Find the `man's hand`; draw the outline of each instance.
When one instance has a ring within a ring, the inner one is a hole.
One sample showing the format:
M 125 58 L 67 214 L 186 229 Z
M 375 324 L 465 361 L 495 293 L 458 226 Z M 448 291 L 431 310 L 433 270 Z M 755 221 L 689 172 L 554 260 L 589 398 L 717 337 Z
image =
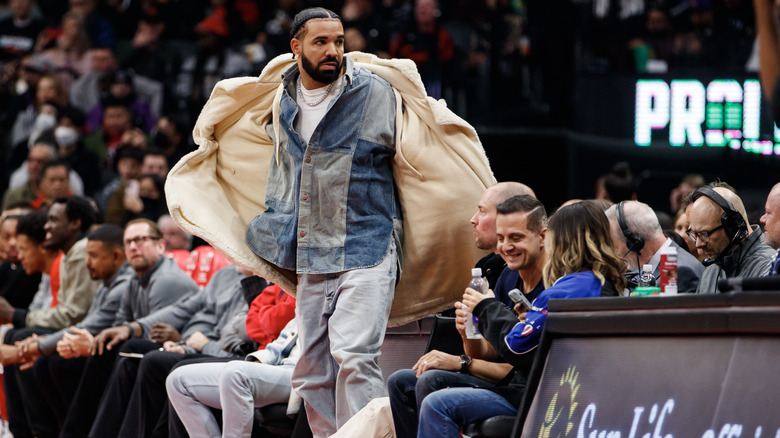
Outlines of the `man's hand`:
M 466 322 L 469 315 L 465 305 L 460 302 L 456 302 L 454 308 L 455 306 L 455 327 L 458 332 L 462 338 L 466 338 Z
M 95 338 L 91 348 L 90 349 L 90 355 L 103 355 L 104 349 L 109 351 L 113 349 L 114 346 L 130 338 L 130 328 L 125 325 L 120 326 L 107 328 L 101 331 Z
M 474 309 L 478 303 L 485 299 L 490 298 L 494 298 L 493 290 L 489 290 L 484 295 L 477 291 L 471 288 L 466 288 L 462 300 L 462 304 L 466 306 L 468 312 L 473 313 Z
M 206 344 L 210 342 L 210 339 L 204 335 L 199 331 L 197 331 L 190 336 L 187 340 L 186 345 L 195 349 L 196 351 L 201 352 L 203 348 Z
M 181 354 L 185 354 L 185 351 L 181 344 L 177 342 L 171 341 L 165 341 L 163 344 L 163 350 L 169 352 Z
M 37 334 L 34 334 L 24 340 L 17 343 L 17 346 L 24 362 L 33 362 L 41 355 L 38 348 L 38 344 L 39 338 Z
M 57 349 L 64 358 L 78 357 L 90 355 L 91 348 L 94 344 L 95 340 L 94 336 L 87 330 L 82 328 L 70 327 L 69 331 L 64 333 L 62 338 L 57 345 Z M 71 357 L 65 357 L 60 350 L 60 343 L 62 343 L 62 349 Z
M 17 346 L 8 345 L 2 344 L 4 345 L 0 345 L 0 364 L 6 366 L 20 363 L 22 361 L 22 357 L 19 350 Z
M 15 308 L 3 297 L 0 297 L 0 324 L 12 323 L 12 321 Z
M 161 343 L 163 343 L 168 340 L 176 342 L 180 341 L 182 339 L 181 335 L 174 327 L 169 324 L 161 323 L 157 323 L 152 326 L 149 334 L 149 338 L 154 341 Z
M 416 376 L 419 378 L 421 374 L 428 370 L 434 369 L 452 371 L 459 371 L 461 366 L 459 357 L 436 350 L 432 350 L 421 357 L 413 367 L 412 369 L 417 371 Z

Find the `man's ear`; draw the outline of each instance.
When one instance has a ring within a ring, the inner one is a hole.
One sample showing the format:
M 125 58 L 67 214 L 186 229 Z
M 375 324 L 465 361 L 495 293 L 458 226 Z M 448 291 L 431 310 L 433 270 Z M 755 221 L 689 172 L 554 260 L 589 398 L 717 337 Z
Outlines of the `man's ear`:
M 543 227 L 539 234 L 540 236 L 540 243 L 542 248 L 544 248 L 545 244 L 545 240 L 546 234 L 548 228 L 546 226 L 544 229 Z
M 300 56 L 301 52 L 301 45 L 302 45 L 301 41 L 296 38 L 293 38 L 290 42 L 290 46 L 293 54 L 296 56 Z

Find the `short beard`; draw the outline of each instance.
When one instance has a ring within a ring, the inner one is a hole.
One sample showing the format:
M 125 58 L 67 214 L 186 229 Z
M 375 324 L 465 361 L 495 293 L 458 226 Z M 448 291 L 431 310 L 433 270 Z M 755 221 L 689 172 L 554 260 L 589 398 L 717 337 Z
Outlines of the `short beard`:
M 333 57 L 326 58 L 319 62 L 321 64 L 327 62 L 334 62 L 338 63 L 337 68 L 332 71 L 321 71 L 307 58 L 303 52 L 301 54 L 302 66 L 304 70 L 313 80 L 323 84 L 329 84 L 335 81 L 340 75 L 343 64 L 343 57 L 340 63 L 337 58 Z

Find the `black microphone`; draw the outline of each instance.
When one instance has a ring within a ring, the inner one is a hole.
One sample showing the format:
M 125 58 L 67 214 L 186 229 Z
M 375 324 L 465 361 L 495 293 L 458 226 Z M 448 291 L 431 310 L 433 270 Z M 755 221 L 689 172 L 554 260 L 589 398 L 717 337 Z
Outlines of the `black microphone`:
M 780 275 L 774 275 L 776 276 L 762 277 L 730 278 L 718 280 L 718 289 L 722 292 L 738 292 L 746 290 L 749 291 L 780 291 Z
M 725 257 L 736 244 L 740 242 L 739 237 L 739 230 L 725 248 L 717 254 L 715 258 L 711 259 L 706 257 L 701 263 L 706 267 L 719 262 Z

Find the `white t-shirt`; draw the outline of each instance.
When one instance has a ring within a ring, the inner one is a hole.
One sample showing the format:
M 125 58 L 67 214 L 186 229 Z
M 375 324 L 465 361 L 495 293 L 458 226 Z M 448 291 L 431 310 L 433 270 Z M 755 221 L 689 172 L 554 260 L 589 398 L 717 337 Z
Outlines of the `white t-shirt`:
M 323 101 L 313 107 L 305 102 L 311 103 L 319 101 L 328 90 L 329 85 L 312 90 L 308 90 L 301 84 L 300 90 L 303 100 L 298 95 L 297 102 L 299 110 L 295 124 L 296 129 L 304 141 L 308 143 L 314 131 L 328 110 L 330 103 L 341 91 L 343 87 L 344 81 L 342 76 L 335 81 L 333 87 Z

